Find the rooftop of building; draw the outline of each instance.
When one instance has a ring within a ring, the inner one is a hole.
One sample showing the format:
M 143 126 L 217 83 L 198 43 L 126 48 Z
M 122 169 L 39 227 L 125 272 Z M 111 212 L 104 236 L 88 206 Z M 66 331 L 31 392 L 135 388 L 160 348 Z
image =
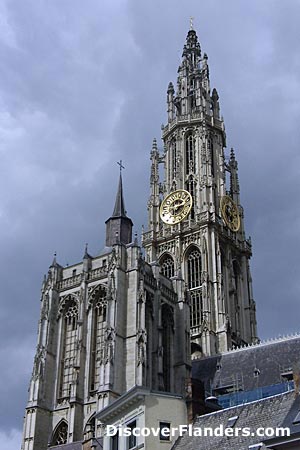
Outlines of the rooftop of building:
M 300 356 L 299 352 L 300 344 L 300 334 L 296 334 L 292 336 L 280 337 L 277 339 L 265 341 L 258 344 L 231 350 L 218 355 L 196 359 L 192 360 L 192 378 L 199 380 L 204 383 L 204 387 L 208 395 L 212 393 L 216 395 L 230 391 L 250 391 L 260 387 L 269 386 L 288 381 L 293 380 L 293 371 L 299 370 L 300 364 Z
M 230 428 L 234 429 L 248 427 L 250 428 L 250 436 L 244 436 L 240 432 L 236 437 L 234 431 L 232 437 L 216 435 L 210 436 L 191 436 L 192 433 L 186 433 L 178 439 L 172 448 L 178 450 L 182 449 L 187 450 L 201 449 L 206 450 L 215 450 L 216 448 L 224 450 L 259 449 L 267 448 L 278 449 L 283 441 L 291 441 L 295 439 L 300 439 L 300 395 L 295 396 L 295 392 L 293 391 L 265 399 L 215 412 L 202 416 L 196 418 L 193 425 L 194 431 L 196 427 L 201 428 L 203 434 L 204 428 L 215 430 L 221 426 L 225 429 Z M 277 438 L 268 438 L 257 436 L 257 430 L 259 427 L 266 428 L 288 427 L 290 430 L 291 437 Z M 283 447 L 286 448 L 295 448 L 293 447 Z M 262 445 L 255 447 L 258 444 Z

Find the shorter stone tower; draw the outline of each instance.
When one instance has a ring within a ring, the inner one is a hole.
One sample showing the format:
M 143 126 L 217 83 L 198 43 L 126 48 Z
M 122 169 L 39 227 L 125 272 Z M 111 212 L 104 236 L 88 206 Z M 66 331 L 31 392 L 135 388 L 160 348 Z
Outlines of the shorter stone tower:
M 132 242 L 132 220 L 126 216 L 123 195 L 121 174 L 113 214 L 106 222 L 106 246 L 99 256 L 92 257 L 86 249 L 82 261 L 69 267 L 63 267 L 54 259 L 42 286 L 38 342 L 30 385 L 28 402 L 25 415 L 22 450 L 43 450 L 74 443 L 72 448 L 96 448 L 103 432 L 100 424 L 129 421 L 142 424 L 145 420 L 146 410 L 155 408 L 157 403 L 170 405 L 165 410 L 174 410 L 178 424 L 186 422 L 185 391 L 190 372 L 188 319 L 189 313 L 184 282 L 180 277 L 170 280 L 160 273 L 159 266 L 145 263 L 136 237 Z M 117 410 L 115 420 L 111 408 L 120 403 L 128 410 L 121 420 Z M 139 404 L 134 416 L 132 407 L 133 400 L 125 401 L 129 391 Z M 167 421 L 169 416 L 165 411 L 161 419 Z M 179 402 L 180 412 L 173 406 Z M 108 436 L 105 445 L 110 445 Z M 111 413 L 107 420 L 107 409 Z M 141 405 L 141 395 L 145 398 Z

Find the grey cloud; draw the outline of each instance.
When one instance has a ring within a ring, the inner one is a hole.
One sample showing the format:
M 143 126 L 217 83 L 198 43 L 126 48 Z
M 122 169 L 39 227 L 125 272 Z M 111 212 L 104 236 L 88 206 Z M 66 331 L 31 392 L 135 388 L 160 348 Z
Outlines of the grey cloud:
M 125 163 L 124 182 L 126 207 L 138 233 L 146 223 L 149 170 L 149 154 L 153 137 L 160 138 L 160 124 L 166 120 L 166 91 L 169 81 L 176 82 L 177 69 L 189 23 L 189 15 L 195 16 L 195 24 L 203 51 L 208 53 L 212 86 L 217 86 L 227 131 L 228 147 L 235 146 L 239 164 L 242 201 L 245 209 L 247 232 L 252 236 L 254 253 L 252 263 L 254 292 L 257 303 L 260 337 L 268 337 L 298 330 L 299 274 L 299 136 L 299 49 L 298 28 L 300 9 L 295 1 L 254 1 L 250 2 L 214 0 L 208 3 L 191 0 L 187 3 L 174 2 L 102 1 L 11 1 L 0 12 L 6 25 L 0 32 L 1 71 L 0 76 L 0 173 L 1 309 L 1 358 L 7 361 L 7 369 L 2 374 L 2 390 L 1 429 L 21 428 L 36 337 L 41 279 L 51 263 L 53 252 L 57 250 L 59 262 L 72 264 L 82 258 L 85 241 L 89 243 L 89 251 L 96 255 L 104 244 L 104 222 L 112 212 L 118 172 L 115 162 L 121 158 Z M 14 348 L 22 349 L 23 358 Z

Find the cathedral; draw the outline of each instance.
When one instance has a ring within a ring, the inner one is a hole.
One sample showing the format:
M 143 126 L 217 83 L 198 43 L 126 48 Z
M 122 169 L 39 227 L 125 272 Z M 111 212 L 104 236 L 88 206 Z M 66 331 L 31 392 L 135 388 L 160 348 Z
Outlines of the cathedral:
M 249 262 L 251 257 L 251 241 L 245 236 L 244 211 L 241 204 L 237 162 L 234 150 L 225 158 L 226 137 L 224 122 L 220 113 L 219 96 L 216 89 L 210 89 L 208 58 L 202 51 L 195 31 L 192 27 L 188 32 L 175 86 L 170 82 L 167 91 L 167 123 L 162 129 L 162 151 L 154 138 L 150 155 L 150 194 L 148 204 L 148 225 L 142 236 L 142 246 L 132 234 L 133 222 L 127 214 L 124 202 L 121 167 L 113 213 L 106 221 L 105 247 L 99 255 L 91 256 L 86 248 L 82 260 L 72 266 L 62 267 L 55 257 L 42 284 L 38 340 L 29 390 L 29 398 L 25 413 L 22 450 L 64 449 L 69 450 L 92 449 L 119 450 L 143 448 L 169 450 L 178 436 L 122 436 L 119 432 L 109 435 L 108 426 L 135 428 L 150 427 L 177 427 L 191 422 L 199 410 L 197 387 L 191 376 L 192 361 L 216 356 L 236 347 L 258 343 L 255 306 Z

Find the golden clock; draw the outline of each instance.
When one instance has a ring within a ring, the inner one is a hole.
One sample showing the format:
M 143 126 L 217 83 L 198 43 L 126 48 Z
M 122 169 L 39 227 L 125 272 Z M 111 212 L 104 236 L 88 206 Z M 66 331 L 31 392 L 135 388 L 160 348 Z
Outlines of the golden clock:
M 160 208 L 160 216 L 162 221 L 169 225 L 174 225 L 180 222 L 187 217 L 191 210 L 192 206 L 192 196 L 188 191 L 180 189 L 172 192 L 162 201 Z
M 224 221 L 228 227 L 228 228 L 234 232 L 238 231 L 240 227 L 240 220 L 239 211 L 237 206 L 230 196 L 226 195 L 221 198 L 221 214 Z

